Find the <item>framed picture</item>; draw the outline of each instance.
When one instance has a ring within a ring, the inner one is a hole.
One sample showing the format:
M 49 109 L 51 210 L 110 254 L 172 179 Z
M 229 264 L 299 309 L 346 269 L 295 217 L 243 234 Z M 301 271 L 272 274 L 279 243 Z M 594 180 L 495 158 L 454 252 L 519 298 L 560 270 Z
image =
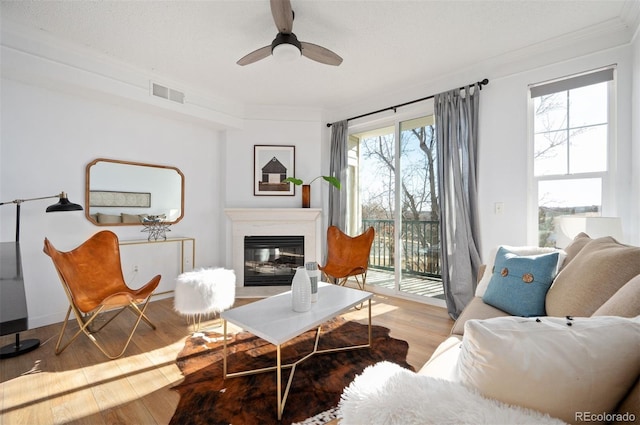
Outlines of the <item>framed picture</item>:
M 289 177 L 295 177 L 295 146 L 275 145 L 254 145 L 254 196 L 295 196 L 295 185 L 289 182 L 283 182 L 283 180 Z
M 138 207 L 151 208 L 151 193 L 145 192 L 141 193 L 137 192 L 100 191 L 99 191 L 91 189 L 89 199 L 89 207 Z

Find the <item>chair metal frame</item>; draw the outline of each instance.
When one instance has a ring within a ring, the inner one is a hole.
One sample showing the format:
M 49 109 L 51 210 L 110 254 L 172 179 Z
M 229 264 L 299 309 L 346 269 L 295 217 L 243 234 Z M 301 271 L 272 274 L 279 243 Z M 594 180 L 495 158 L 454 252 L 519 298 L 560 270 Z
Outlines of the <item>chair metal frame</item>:
M 106 357 L 113 360 L 120 357 L 125 353 L 140 322 L 144 320 L 154 331 L 157 327 L 149 320 L 145 313 L 152 295 L 160 282 L 161 276 L 157 275 L 139 289 L 133 290 L 126 285 L 122 274 L 118 238 L 112 231 L 100 231 L 72 251 L 65 252 L 59 251 L 45 237 L 44 246 L 44 253 L 51 257 L 69 302 L 69 306 L 55 348 L 55 354 L 59 355 L 83 332 Z M 94 336 L 117 317 L 125 310 L 130 310 L 137 315 L 137 319 L 131 330 L 121 351 L 117 354 L 110 354 Z M 72 310 L 79 327 L 75 334 L 61 346 Z M 105 295 L 90 299 L 87 295 L 91 288 L 104 283 L 113 287 L 110 291 L 101 291 Z M 104 323 L 97 327 L 93 326 L 97 316 L 115 309 L 119 309 Z M 83 273 L 90 269 L 93 273 Z M 103 277 L 109 275 L 109 280 Z M 81 293 L 80 288 L 86 291 Z

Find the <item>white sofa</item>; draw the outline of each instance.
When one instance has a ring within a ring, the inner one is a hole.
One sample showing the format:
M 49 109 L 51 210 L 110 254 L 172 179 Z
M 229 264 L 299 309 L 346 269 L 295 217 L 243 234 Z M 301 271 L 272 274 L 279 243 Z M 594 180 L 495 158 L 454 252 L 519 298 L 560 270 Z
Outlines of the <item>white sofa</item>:
M 475 297 L 464 310 L 454 325 L 450 336 L 436 350 L 428 361 L 416 374 L 386 362 L 369 367 L 345 389 L 340 405 L 341 424 L 371 423 L 390 424 L 467 423 L 471 424 L 532 423 L 640 423 L 640 248 L 620 244 L 612 238 L 592 239 L 581 233 L 562 254 L 557 273 L 542 300 L 546 314 L 529 317 L 517 316 L 483 302 L 493 274 L 507 273 L 488 264 L 479 282 Z M 505 247 L 527 258 L 547 254 L 536 248 Z

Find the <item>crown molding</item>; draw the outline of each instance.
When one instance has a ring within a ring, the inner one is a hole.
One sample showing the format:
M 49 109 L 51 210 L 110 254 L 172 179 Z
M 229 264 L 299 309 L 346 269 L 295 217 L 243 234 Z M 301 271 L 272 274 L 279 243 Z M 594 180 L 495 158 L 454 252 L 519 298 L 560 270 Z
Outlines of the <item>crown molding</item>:
M 55 90 L 108 101 L 127 100 L 130 106 L 166 116 L 198 123 L 217 130 L 238 129 L 244 126 L 244 105 L 225 99 L 218 98 L 186 84 L 176 82 L 161 76 L 146 73 L 129 65 L 98 54 L 88 49 L 59 40 L 44 32 L 37 33 L 18 24 L 3 21 L 0 36 L 2 77 Z M 151 81 L 164 83 L 174 87 L 178 87 L 185 92 L 185 102 L 180 104 L 150 95 L 150 85 Z
M 626 0 L 625 19 L 620 17 L 595 25 L 503 54 L 485 59 L 469 67 L 459 69 L 455 74 L 449 74 L 438 79 L 430 81 L 416 82 L 399 90 L 383 94 L 378 93 L 370 98 L 360 100 L 337 110 L 330 111 L 329 117 L 346 117 L 377 109 L 375 105 L 387 106 L 390 102 L 400 103 L 419 96 L 426 96 L 464 85 L 481 78 L 496 79 L 526 71 L 626 45 L 631 42 L 640 20 L 640 0 Z M 632 22 L 636 23 L 634 28 Z

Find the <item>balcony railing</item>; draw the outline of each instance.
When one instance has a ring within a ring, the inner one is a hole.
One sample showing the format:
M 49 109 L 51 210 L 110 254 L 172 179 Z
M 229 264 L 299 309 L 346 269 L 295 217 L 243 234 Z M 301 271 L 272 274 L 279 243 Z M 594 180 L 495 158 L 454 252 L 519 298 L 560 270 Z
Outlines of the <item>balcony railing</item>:
M 404 274 L 408 274 L 438 278 L 441 277 L 441 269 L 439 235 L 439 221 L 419 220 L 403 220 L 400 238 L 402 258 L 399 265 Z M 385 220 L 363 219 L 363 228 L 373 227 L 375 231 L 375 238 L 371 250 L 369 267 L 373 269 L 392 270 L 399 266 L 395 258 L 395 220 Z

